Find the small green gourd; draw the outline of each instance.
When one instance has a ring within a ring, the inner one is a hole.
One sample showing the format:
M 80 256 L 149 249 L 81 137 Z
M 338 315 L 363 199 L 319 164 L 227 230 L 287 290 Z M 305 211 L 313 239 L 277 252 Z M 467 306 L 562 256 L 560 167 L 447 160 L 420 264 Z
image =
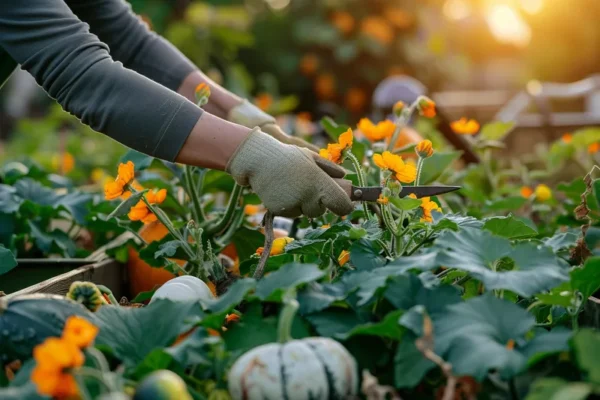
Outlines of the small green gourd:
M 95 312 L 100 306 L 108 304 L 98 287 L 94 283 L 90 282 L 75 281 L 71 285 L 66 297 L 81 304 L 89 310 Z

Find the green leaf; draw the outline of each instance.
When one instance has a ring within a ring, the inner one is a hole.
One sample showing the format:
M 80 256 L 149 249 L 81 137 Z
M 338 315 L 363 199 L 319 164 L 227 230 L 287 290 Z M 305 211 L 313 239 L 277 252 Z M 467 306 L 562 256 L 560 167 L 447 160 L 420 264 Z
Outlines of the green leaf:
M 435 365 L 432 361 L 426 359 L 415 345 L 415 341 L 417 337 L 413 332 L 405 332 L 396 350 L 394 358 L 394 383 L 399 388 L 408 388 L 416 386 L 423 378 L 428 371 L 432 369 Z
M 400 198 L 391 197 L 390 202 L 395 206 L 401 209 L 401 210 L 408 211 L 415 209 L 421 206 L 421 200 L 419 199 L 413 199 L 408 197 Z
M 96 339 L 96 345 L 108 347 L 116 357 L 122 361 L 129 368 L 133 367 L 143 360 L 153 349 L 171 345 L 179 335 L 187 331 L 202 318 L 203 314 L 199 302 L 174 302 L 167 299 L 158 299 L 148 306 L 141 308 L 111 307 L 102 307 L 96 312 L 90 315 L 91 321 L 99 327 L 100 331 Z
M 279 301 L 284 291 L 292 287 L 296 287 L 301 284 L 317 280 L 324 276 L 324 272 L 320 270 L 318 266 L 314 264 L 309 264 L 291 263 L 285 265 L 278 270 L 270 274 L 259 281 L 257 285 L 256 295 L 262 300 Z
M 17 193 L 17 191 L 14 187 L 4 184 L 0 184 L 0 212 L 3 213 L 9 214 L 13 213 L 18 210 L 23 200 Z
M 17 266 L 17 262 L 12 252 L 4 247 L 4 246 L 0 244 L 0 275 L 4 274 L 8 272 Z
M 338 285 L 326 284 L 320 284 L 317 282 L 311 282 L 303 290 L 298 293 L 297 299 L 300 305 L 299 312 L 303 315 L 320 311 L 325 309 L 335 302 L 343 299 L 347 296 L 345 290 Z
M 583 267 L 572 270 L 571 275 L 571 283 L 572 289 L 580 291 L 584 299 L 586 299 L 594 293 L 600 288 L 600 257 L 592 257 L 587 259 Z
M 485 209 L 490 212 L 514 211 L 520 209 L 527 201 L 527 199 L 521 196 L 511 196 L 504 198 L 490 201 L 486 201 L 485 205 Z
M 225 294 L 214 300 L 203 302 L 203 306 L 212 314 L 221 314 L 226 313 L 242 302 L 242 301 L 249 292 L 255 289 L 256 285 L 256 281 L 251 278 L 243 278 L 235 281 L 229 288 Z
M 502 122 L 498 121 L 498 122 L 489 123 L 484 125 L 481 130 L 479 135 L 482 139 L 494 141 L 498 141 L 503 139 L 514 127 L 514 122 Z
M 572 345 L 576 358 L 578 366 L 588 374 L 588 378 L 592 383 L 599 384 L 600 382 L 600 333 L 591 329 L 585 328 L 575 334 L 572 340 Z
M 371 270 L 385 265 L 385 259 L 380 254 L 380 250 L 377 245 L 373 242 L 368 241 L 364 239 L 361 239 L 353 243 L 350 249 L 350 261 L 353 266 L 360 270 Z
M 150 167 L 150 166 L 154 160 L 154 158 L 142 153 L 132 149 L 129 149 L 127 153 L 123 155 L 119 161 L 121 163 L 125 163 L 128 161 L 132 161 L 135 167 L 135 171 L 140 171 Z
M 399 340 L 402 336 L 404 330 L 402 328 L 399 324 L 399 318 L 403 315 L 403 310 L 397 310 L 387 314 L 380 322 L 375 323 L 371 322 L 357 326 L 350 331 L 345 337 L 348 337 L 360 335 L 365 336 L 377 336 L 387 338 L 394 340 Z
M 167 258 L 175 256 L 177 249 L 181 247 L 182 243 L 178 240 L 172 240 L 165 243 L 159 244 L 159 250 L 154 253 L 154 258 L 167 257 Z
M 321 255 L 326 240 L 322 239 L 303 239 L 299 240 L 295 240 L 285 246 L 285 252 L 289 254 L 316 255 Z
M 249 258 L 256 253 L 256 250 L 264 244 L 265 238 L 263 234 L 257 230 L 249 229 L 245 227 L 240 227 L 235 233 L 232 237 L 232 242 L 233 242 L 240 260 L 245 260 Z
M 141 259 L 149 265 L 153 267 L 163 267 L 165 263 L 164 257 L 160 255 L 157 256 L 161 251 L 162 246 L 173 241 L 172 235 L 167 234 L 163 239 L 151 242 L 145 247 L 140 250 L 139 255 Z M 181 247 L 176 247 L 173 256 L 177 259 L 187 259 L 188 257 Z
M 119 204 L 115 209 L 115 210 L 108 215 L 108 219 L 115 217 L 119 217 L 128 213 L 133 206 L 137 204 L 148 190 L 149 189 L 145 189 L 145 190 L 134 193 L 127 199 Z
M 570 248 L 574 246 L 578 239 L 578 235 L 571 232 L 557 232 L 554 236 L 546 238 L 543 241 L 545 245 L 551 247 L 555 253 L 561 250 L 565 250 Z
M 349 333 L 363 322 L 357 317 L 356 313 L 347 309 L 335 308 L 331 308 L 320 312 L 308 315 L 305 317 L 315 329 L 320 336 L 329 337 L 334 337 L 341 340 L 347 337 Z
M 143 291 L 137 294 L 130 302 L 133 303 L 142 303 L 151 299 L 155 292 L 155 290 L 151 290 L 149 291 Z
M 578 178 L 568 183 L 561 183 L 557 185 L 557 190 L 564 193 L 573 203 L 577 204 L 581 201 L 580 197 L 582 193 L 586 191 L 586 186 L 582 178 Z
M 324 117 L 326 118 L 321 119 L 320 123 L 321 125 L 332 141 L 337 141 L 339 136 L 343 133 L 347 131 L 349 127 L 345 125 L 338 125 L 334 120 L 329 117 Z
M 592 385 L 582 382 L 568 382 L 559 378 L 548 377 L 536 380 L 531 386 L 531 388 L 525 400 L 586 400 L 593 390 Z
M 181 342 L 174 346 L 166 348 L 163 351 L 170 356 L 184 368 L 191 366 L 199 366 L 212 367 L 212 357 L 211 353 L 216 346 L 223 342 L 221 338 L 209 335 L 206 329 L 196 329 L 192 334 L 187 337 Z
M 31 234 L 39 248 L 46 254 L 59 253 L 66 257 L 74 257 L 76 250 L 76 246 L 72 239 L 63 230 L 56 229 L 51 232 L 46 233 L 35 223 L 29 220 L 27 222 L 31 231 Z
M 510 239 L 514 239 L 528 237 L 537 235 L 537 232 L 522 221 L 510 215 L 505 217 L 495 217 L 487 219 L 484 224 L 483 228 L 498 236 L 504 237 Z
M 507 239 L 495 236 L 486 231 L 482 231 L 472 228 L 464 228 L 459 232 L 446 231 L 435 241 L 435 247 L 444 249 L 438 256 L 436 261 L 440 265 L 468 272 L 474 278 L 484 283 L 487 289 L 503 289 L 512 291 L 524 297 L 529 297 L 535 294 L 552 288 L 567 280 L 568 276 L 566 263 L 554 255 L 550 248 L 535 245 L 531 243 L 521 243 L 513 248 Z M 506 257 L 512 258 L 515 266 L 510 270 L 500 269 L 505 264 L 501 260 Z
M 436 152 L 430 157 L 424 160 L 420 178 L 420 185 L 425 185 L 430 184 L 438 178 L 454 162 L 461 156 L 462 152 L 460 151 L 455 151 L 453 152 Z

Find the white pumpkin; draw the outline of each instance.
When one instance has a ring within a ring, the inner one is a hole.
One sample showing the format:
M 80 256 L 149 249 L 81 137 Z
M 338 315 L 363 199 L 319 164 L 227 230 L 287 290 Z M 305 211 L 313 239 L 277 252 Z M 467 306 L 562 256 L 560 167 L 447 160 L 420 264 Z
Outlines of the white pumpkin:
M 208 286 L 201 279 L 188 275 L 184 275 L 171 279 L 156 290 L 150 302 L 151 303 L 158 298 L 164 298 L 176 301 L 209 300 L 215 298 Z
M 358 383 L 357 364 L 351 354 L 339 343 L 329 338 L 312 337 L 299 340 L 293 340 L 286 343 L 271 343 L 254 348 L 240 357 L 231 368 L 228 379 L 228 387 L 232 399 L 257 400 L 309 400 L 346 399 L 357 394 Z

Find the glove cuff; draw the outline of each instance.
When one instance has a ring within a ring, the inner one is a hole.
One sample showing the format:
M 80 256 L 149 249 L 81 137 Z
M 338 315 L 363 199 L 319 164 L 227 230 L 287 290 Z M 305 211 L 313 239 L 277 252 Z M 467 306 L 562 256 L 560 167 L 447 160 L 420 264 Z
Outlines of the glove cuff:
M 244 186 L 249 186 L 249 179 L 252 172 L 258 170 L 265 162 L 265 157 L 273 156 L 280 153 L 284 145 L 275 139 L 261 131 L 257 126 L 250 132 L 246 138 L 238 147 L 230 159 L 226 167 L 226 172 L 230 174 L 239 185 Z
M 255 105 L 244 99 L 241 103 L 231 109 L 227 116 L 228 121 L 236 123 L 240 125 L 248 127 L 248 128 L 261 127 L 267 124 L 272 124 L 276 122 L 275 118 L 263 111 Z

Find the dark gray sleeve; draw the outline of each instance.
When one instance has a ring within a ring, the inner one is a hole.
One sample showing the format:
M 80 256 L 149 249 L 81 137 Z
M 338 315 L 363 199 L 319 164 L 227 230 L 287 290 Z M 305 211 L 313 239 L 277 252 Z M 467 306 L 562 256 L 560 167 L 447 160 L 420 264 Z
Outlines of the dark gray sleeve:
M 111 55 L 114 60 L 122 62 L 125 67 L 133 70 L 175 91 L 179 88 L 185 77 L 197 68 L 177 49 L 162 37 L 150 31 L 142 21 L 133 12 L 130 5 L 124 0 L 65 0 L 77 17 L 90 25 L 90 31 L 99 37 L 101 41 L 107 44 Z
M 59 102 L 64 109 L 78 117 L 87 125 L 138 151 L 166 160 L 173 161 L 203 111 L 180 95 L 114 61 L 109 55 L 107 46 L 88 30 L 88 26 L 78 19 L 63 0 L 28 0 L 6 2 L 0 8 L 0 46 L 24 69 L 31 73 L 48 94 Z

